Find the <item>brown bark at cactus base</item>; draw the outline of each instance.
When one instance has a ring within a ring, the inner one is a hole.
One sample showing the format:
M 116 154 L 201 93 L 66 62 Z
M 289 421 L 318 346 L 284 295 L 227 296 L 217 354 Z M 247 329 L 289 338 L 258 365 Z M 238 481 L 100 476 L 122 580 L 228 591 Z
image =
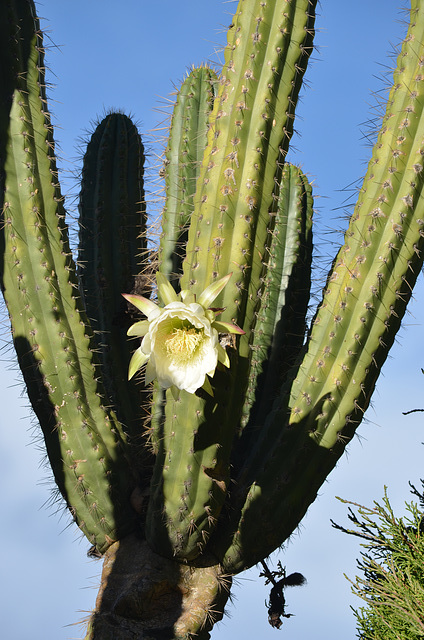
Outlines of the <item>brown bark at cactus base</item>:
M 162 557 L 152 552 L 146 542 L 134 536 L 130 536 L 110 546 L 105 555 L 100 587 L 96 602 L 96 607 L 88 624 L 88 632 L 85 640 L 188 640 L 194 636 L 198 640 L 207 640 L 210 636 L 208 632 L 218 620 L 222 619 L 224 607 L 230 593 L 231 577 L 224 576 L 219 566 L 193 568 Z

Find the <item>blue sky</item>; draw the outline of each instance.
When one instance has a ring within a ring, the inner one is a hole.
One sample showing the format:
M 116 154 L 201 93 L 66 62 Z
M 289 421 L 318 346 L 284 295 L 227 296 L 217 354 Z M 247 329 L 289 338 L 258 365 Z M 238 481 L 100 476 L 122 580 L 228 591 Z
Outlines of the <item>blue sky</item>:
M 422 330 L 424 314 L 424 286 L 420 277 L 414 301 L 378 385 L 373 404 L 348 451 L 321 490 L 320 495 L 285 550 L 276 555 L 290 572 L 300 570 L 308 579 L 307 586 L 287 592 L 288 610 L 296 616 L 286 621 L 281 632 L 269 628 L 264 601 L 268 594 L 256 568 L 238 577 L 234 591 L 235 603 L 229 607 L 229 615 L 212 633 L 215 640 L 286 637 L 292 640 L 343 640 L 355 637 L 355 623 L 348 606 L 355 603 L 343 573 L 353 576 L 360 543 L 331 529 L 329 518 L 346 523 L 346 507 L 335 500 L 336 495 L 366 504 L 381 498 L 386 483 L 394 506 L 401 511 L 404 499 L 409 499 L 408 480 L 420 483 L 424 425 L 422 413 L 404 417 L 401 412 L 424 404 L 420 367 L 424 365 Z M 208 60 L 217 64 L 223 59 L 219 52 L 236 3 L 219 0 L 185 0 L 184 4 L 168 0 L 154 2 L 96 0 L 48 1 L 38 3 L 42 24 L 56 45 L 48 52 L 49 80 L 54 83 L 50 103 L 61 153 L 62 180 L 71 216 L 77 187 L 72 177 L 79 167 L 78 139 L 85 136 L 91 122 L 111 108 L 123 109 L 138 122 L 147 147 L 153 150 L 149 132 L 165 118 L 160 111 L 189 66 Z M 63 513 L 47 507 L 52 489 L 48 471 L 42 466 L 43 457 L 11 351 L 4 348 L 0 365 L 0 460 L 0 505 L 3 525 L 0 530 L 0 563 L 4 585 L 0 605 L 3 634 L 9 640 L 63 640 L 84 635 L 79 626 L 66 626 L 78 621 L 94 606 L 101 564 L 86 558 L 87 545 Z M 387 56 L 404 32 L 399 0 L 358 0 L 354 3 L 337 0 L 322 0 L 317 21 L 317 51 L 307 74 L 308 88 L 303 92 L 290 159 L 300 164 L 314 182 L 317 212 L 316 237 L 322 264 L 328 264 L 340 236 L 329 232 L 344 226 L 342 206 L 350 192 L 345 190 L 363 176 L 370 151 L 362 135 L 376 101 L 372 93 L 388 88 L 378 78 L 394 61 Z M 6 346 L 9 339 L 6 323 L 2 335 Z

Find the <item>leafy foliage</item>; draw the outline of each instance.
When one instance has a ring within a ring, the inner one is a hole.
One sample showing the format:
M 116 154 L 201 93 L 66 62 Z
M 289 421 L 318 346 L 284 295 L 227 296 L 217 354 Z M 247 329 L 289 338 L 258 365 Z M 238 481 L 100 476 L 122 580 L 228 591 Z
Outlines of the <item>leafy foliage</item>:
M 406 515 L 398 518 L 394 513 L 389 500 L 386 489 L 381 503 L 375 502 L 372 508 L 345 501 L 356 508 L 357 514 L 350 506 L 348 516 L 355 528 L 347 529 L 332 522 L 334 527 L 346 533 L 360 537 L 365 542 L 361 545 L 366 549 L 358 561 L 358 568 L 361 573 L 352 583 L 352 592 L 363 600 L 367 604 L 354 610 L 357 623 L 358 638 L 362 640 L 413 640 L 424 637 L 424 494 L 411 485 L 413 494 L 419 498 L 419 505 L 415 502 L 406 503 Z

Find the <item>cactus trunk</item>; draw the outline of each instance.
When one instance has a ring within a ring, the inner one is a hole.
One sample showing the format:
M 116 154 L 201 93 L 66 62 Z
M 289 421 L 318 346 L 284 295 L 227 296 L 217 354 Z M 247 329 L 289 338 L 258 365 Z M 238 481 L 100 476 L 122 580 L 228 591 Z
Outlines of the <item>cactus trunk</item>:
M 177 640 L 187 640 L 192 637 L 207 640 L 214 623 L 222 619 L 224 607 L 229 595 L 231 584 L 231 576 L 225 576 L 218 564 L 200 568 L 193 568 L 155 554 L 147 544 L 134 537 L 130 536 L 110 547 L 105 556 L 101 584 L 95 611 L 90 620 L 86 640 L 125 640 L 129 638 L 167 638 Z

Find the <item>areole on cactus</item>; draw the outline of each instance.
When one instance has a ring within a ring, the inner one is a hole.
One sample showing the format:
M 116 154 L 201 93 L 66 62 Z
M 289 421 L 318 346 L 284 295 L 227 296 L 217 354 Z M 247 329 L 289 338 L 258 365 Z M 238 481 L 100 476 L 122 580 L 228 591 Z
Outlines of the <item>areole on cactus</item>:
M 32 0 L 5 0 L 0 7 L 0 25 L 5 74 L 1 77 L 0 128 L 1 189 L 3 222 L 0 236 L 2 289 L 9 312 L 15 348 L 34 411 L 39 420 L 55 480 L 74 518 L 92 546 L 92 553 L 105 556 L 102 586 L 86 638 L 175 637 L 205 637 L 222 613 L 232 576 L 262 560 L 282 544 L 297 526 L 358 426 L 397 331 L 423 260 L 423 113 L 424 5 L 412 0 L 410 27 L 401 51 L 386 114 L 343 245 L 333 263 L 320 304 L 307 332 L 312 253 L 312 189 L 303 171 L 284 162 L 292 133 L 296 102 L 313 45 L 315 0 L 240 0 L 228 36 L 224 65 L 218 76 L 206 66 L 190 71 L 176 98 L 163 170 L 166 194 L 158 252 L 150 248 L 143 184 L 144 149 L 133 123 L 124 115 L 112 112 L 98 125 L 85 154 L 82 178 L 78 267 L 73 260 L 57 174 L 52 130 L 46 102 L 42 37 Z M 172 596 L 165 622 L 155 617 L 162 592 Z M 144 378 L 135 374 L 146 365 Z

